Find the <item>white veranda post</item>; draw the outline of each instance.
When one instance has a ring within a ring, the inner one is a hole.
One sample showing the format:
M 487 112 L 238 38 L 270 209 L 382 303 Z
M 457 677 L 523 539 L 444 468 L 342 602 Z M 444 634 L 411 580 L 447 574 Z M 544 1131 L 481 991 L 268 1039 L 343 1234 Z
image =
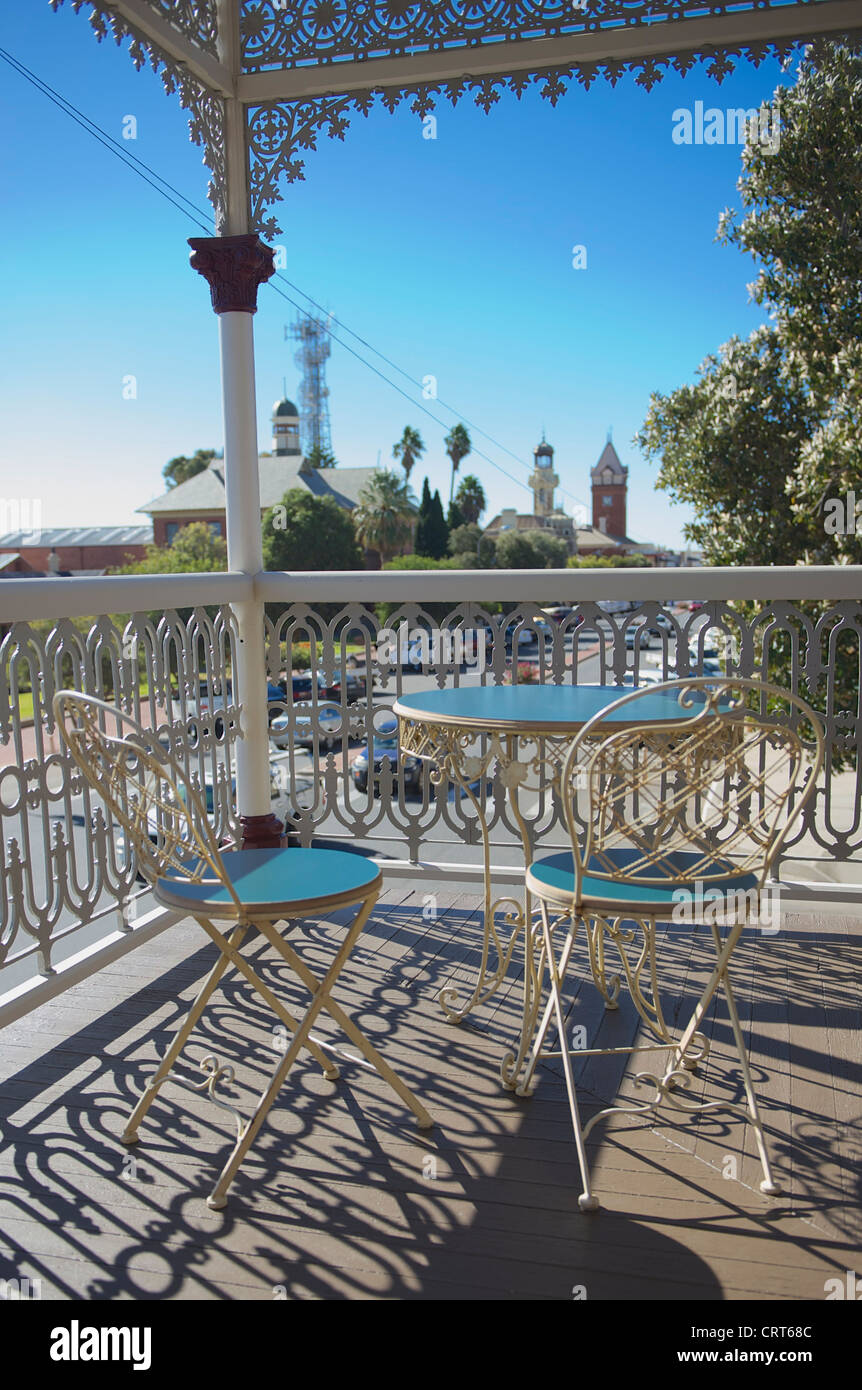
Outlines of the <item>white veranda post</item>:
M 259 284 L 274 274 L 273 253 L 250 228 L 243 113 L 237 101 L 229 97 L 224 101 L 226 195 L 216 238 L 191 238 L 192 264 L 208 281 L 219 324 L 224 434 L 224 457 L 228 562 L 230 571 L 256 576 L 263 568 L 256 404 L 253 323 Z M 237 746 L 237 810 L 243 826 L 243 847 L 278 845 L 283 828 L 271 812 L 268 731 L 268 713 L 263 604 L 255 598 L 233 605 L 238 627 L 233 682 L 242 705 L 242 737 Z M 233 47 L 227 35 L 224 55 L 229 62 Z
M 252 317 L 255 311 L 258 285 L 273 273 L 273 254 L 254 233 L 190 239 L 192 264 L 210 283 L 214 310 L 219 316 L 224 427 L 226 507 L 228 560 L 230 571 L 256 576 L 263 568 Z M 268 734 L 268 715 L 263 603 L 252 598 L 234 605 L 238 628 L 233 679 L 242 708 L 242 737 L 237 746 L 237 800 L 245 847 L 277 846 L 284 828 L 271 813 Z
M 244 312 L 221 313 L 219 321 L 223 398 L 228 562 L 231 570 L 256 575 L 263 568 L 252 315 Z M 238 628 L 235 681 L 241 695 L 243 739 L 237 745 L 237 793 L 239 814 L 244 817 L 262 817 L 270 814 L 270 792 L 266 666 L 262 604 L 254 599 L 235 605 Z

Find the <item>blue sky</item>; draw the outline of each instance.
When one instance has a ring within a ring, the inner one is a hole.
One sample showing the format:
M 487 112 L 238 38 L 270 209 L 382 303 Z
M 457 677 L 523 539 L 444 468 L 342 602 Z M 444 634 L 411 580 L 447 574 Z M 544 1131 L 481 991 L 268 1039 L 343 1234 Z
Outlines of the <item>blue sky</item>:
M 480 476 L 492 514 L 505 506 L 527 507 L 526 479 L 543 427 L 554 446 L 566 510 L 589 498 L 589 473 L 612 426 L 615 445 L 630 474 L 628 533 L 638 539 L 680 546 L 687 513 L 654 488 L 656 470 L 632 444 L 653 392 L 693 380 L 700 361 L 734 333 L 746 336 L 763 317 L 746 292 L 755 263 L 713 241 L 720 210 L 738 204 L 739 146 L 676 145 L 671 136 L 676 108 L 757 106 L 788 76 L 771 62 L 741 68 L 720 86 L 697 68 L 684 79 L 671 75 L 647 94 L 630 78 L 571 90 L 554 108 L 535 93 L 504 97 L 488 117 L 466 101 L 437 109 L 437 139 L 423 139 L 422 122 L 406 108 L 354 118 L 344 143 L 323 138 L 306 157 L 306 181 L 286 187 L 278 210 L 288 278 L 417 380 L 432 374 L 454 413 L 431 401 L 349 337 L 347 341 L 412 395 L 412 404 L 336 343 L 328 368 L 334 452 L 342 466 L 390 465 L 392 445 L 408 422 L 420 429 L 428 451 L 412 477 L 418 492 L 424 473 L 449 497 L 443 434 L 460 417 L 475 423 L 520 460 L 474 433 L 474 442 L 494 463 L 473 454 L 460 468 Z M 189 269 L 186 238 L 200 231 L 4 63 L 0 63 L 4 216 L 0 222 L 3 269 L 2 495 L 42 499 L 43 526 L 135 522 L 135 509 L 163 491 L 161 469 L 171 456 L 222 443 L 217 327 L 206 284 Z M 129 114 L 138 124 L 131 150 L 205 210 L 208 174 L 188 136 L 186 116 L 150 70 L 137 73 L 124 49 L 97 43 L 84 16 L 29 0 L 1 12 L 0 44 L 118 140 Z M 255 321 L 260 448 L 269 448 L 269 413 L 283 386 L 296 398 L 299 376 L 283 332 L 295 310 L 264 287 Z M 586 269 L 572 268 L 575 245 L 586 247 Z M 124 400 L 123 381 L 135 377 L 138 398 Z

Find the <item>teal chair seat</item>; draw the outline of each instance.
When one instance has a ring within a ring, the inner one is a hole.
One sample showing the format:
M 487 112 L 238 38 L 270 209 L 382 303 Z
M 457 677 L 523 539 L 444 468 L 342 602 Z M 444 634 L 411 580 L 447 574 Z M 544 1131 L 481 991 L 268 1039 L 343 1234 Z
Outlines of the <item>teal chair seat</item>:
M 678 899 L 673 896 L 682 889 L 695 895 L 699 881 L 706 896 L 717 874 L 727 873 L 714 884 L 724 893 L 757 890 L 759 877 L 752 873 L 735 873 L 731 861 L 712 860 L 709 867 L 710 877 L 705 880 L 698 875 L 697 866 L 703 864 L 703 856 L 692 851 L 670 853 L 657 862 L 638 871 L 638 877 L 654 880 L 650 882 L 626 883 L 597 876 L 596 871 L 611 864 L 613 873 L 624 875 L 632 863 L 642 857 L 639 850 L 617 848 L 603 851 L 604 866 L 600 865 L 595 855 L 590 858 L 581 879 L 580 906 L 606 907 L 613 911 L 647 911 L 651 914 L 671 913 Z M 568 849 L 535 861 L 527 869 L 527 881 L 530 891 L 543 898 L 557 900 L 562 905 L 571 905 L 575 887 L 574 861 L 572 851 Z
M 220 857 L 234 892 L 251 916 L 258 914 L 278 918 L 284 916 L 288 904 L 291 918 L 302 916 L 303 909 L 326 899 L 327 909 L 337 907 L 340 901 L 351 902 L 380 886 L 381 872 L 372 860 L 349 851 L 291 848 L 226 850 Z M 181 876 L 179 869 L 172 869 L 155 881 L 155 895 L 163 904 L 190 912 L 202 909 L 215 916 L 237 918 L 237 906 L 227 884 L 210 876 L 199 881 Z M 188 874 L 193 877 L 199 868 L 206 874 L 206 866 L 199 861 L 189 859 Z

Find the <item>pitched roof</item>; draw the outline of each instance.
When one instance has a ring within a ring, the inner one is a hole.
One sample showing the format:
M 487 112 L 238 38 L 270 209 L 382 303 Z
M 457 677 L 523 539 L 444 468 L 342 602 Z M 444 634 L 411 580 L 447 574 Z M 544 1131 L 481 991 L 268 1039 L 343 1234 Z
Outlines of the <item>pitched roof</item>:
M 595 549 L 622 548 L 636 547 L 637 543 L 626 537 L 621 537 L 610 535 L 592 526 L 576 528 L 575 535 L 578 551 L 589 551 Z
M 543 519 L 532 514 L 521 514 L 501 513 L 494 517 L 483 530 L 484 534 L 512 527 L 518 531 L 537 530 L 543 529 Z
M 595 481 L 602 481 L 601 474 L 609 467 L 621 483 L 625 480 L 628 470 L 622 465 L 612 442 L 608 440 L 597 463 L 591 471 L 591 478 Z
M 51 548 L 137 544 L 152 544 L 152 527 L 144 524 L 114 526 L 84 526 L 57 528 L 27 528 L 0 536 L 0 549 L 43 547 Z
M 375 472 L 374 468 L 302 469 L 302 458 L 297 455 L 260 456 L 258 461 L 261 508 L 269 508 L 281 502 L 285 493 L 292 488 L 303 487 L 316 496 L 330 496 L 343 507 L 351 509 L 357 504 L 359 493 Z M 136 510 L 148 514 L 182 514 L 192 512 L 211 513 L 225 510 L 224 460 L 213 460 L 207 468 Z

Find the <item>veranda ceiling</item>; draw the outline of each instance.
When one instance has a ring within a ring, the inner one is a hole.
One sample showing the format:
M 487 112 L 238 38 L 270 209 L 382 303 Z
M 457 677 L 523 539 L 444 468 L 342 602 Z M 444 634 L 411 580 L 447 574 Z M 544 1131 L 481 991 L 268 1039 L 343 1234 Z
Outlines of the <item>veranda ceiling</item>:
M 648 89 L 669 69 L 683 73 L 702 63 L 708 76 L 721 80 L 741 60 L 758 64 L 768 56 L 784 59 L 795 44 L 820 37 L 862 33 L 861 0 L 567 0 L 218 0 L 67 0 L 76 12 L 86 9 L 97 38 L 131 39 L 129 53 L 138 68 L 148 62 L 191 114 L 190 129 L 212 173 L 210 192 L 220 233 L 255 231 L 270 239 L 280 231 L 271 209 L 281 198 L 281 184 L 303 177 L 303 152 L 314 149 L 320 133 L 343 139 L 354 113 L 366 114 L 378 103 L 391 110 L 406 100 L 420 117 L 430 113 L 440 99 L 455 103 L 466 96 L 487 113 L 507 90 L 519 96 L 533 84 L 554 104 L 574 81 L 588 87 L 600 76 L 614 84 L 627 72 Z M 65 1 L 49 0 L 56 11 Z

